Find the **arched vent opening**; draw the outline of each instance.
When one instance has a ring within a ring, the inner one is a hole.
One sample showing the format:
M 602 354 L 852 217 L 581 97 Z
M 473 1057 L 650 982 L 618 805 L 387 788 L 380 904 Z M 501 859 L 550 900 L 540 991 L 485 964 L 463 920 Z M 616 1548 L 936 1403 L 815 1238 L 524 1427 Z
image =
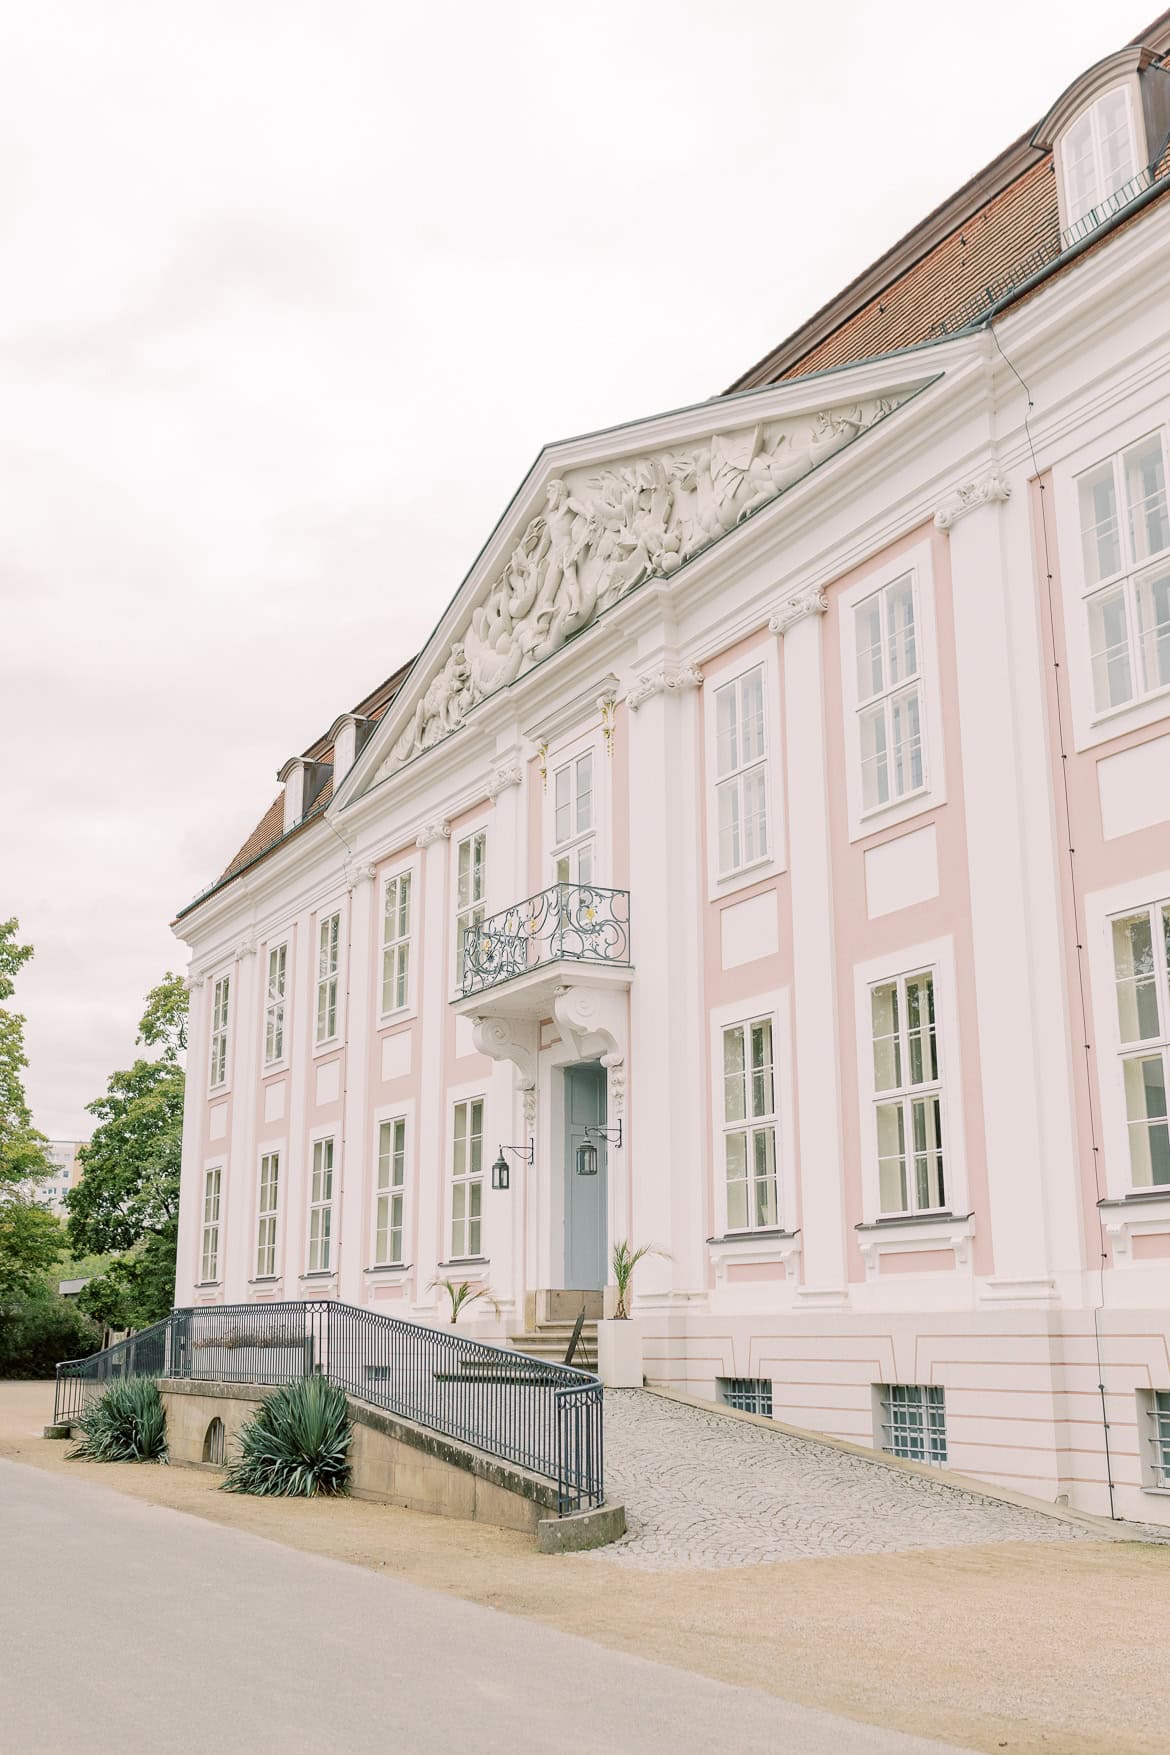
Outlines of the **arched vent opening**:
M 216 1466 L 223 1466 L 225 1458 L 225 1430 L 222 1420 L 217 1417 L 210 1422 L 204 1438 L 202 1460 Z

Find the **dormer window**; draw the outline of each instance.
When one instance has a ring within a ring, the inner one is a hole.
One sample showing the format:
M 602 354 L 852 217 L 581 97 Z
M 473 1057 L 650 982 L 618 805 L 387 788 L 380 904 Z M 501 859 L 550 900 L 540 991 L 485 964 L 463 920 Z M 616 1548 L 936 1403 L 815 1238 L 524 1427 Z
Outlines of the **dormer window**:
M 1066 132 L 1061 145 L 1065 201 L 1065 231 L 1071 229 L 1125 186 L 1138 173 L 1138 164 L 1129 87 L 1119 84 L 1099 97 Z

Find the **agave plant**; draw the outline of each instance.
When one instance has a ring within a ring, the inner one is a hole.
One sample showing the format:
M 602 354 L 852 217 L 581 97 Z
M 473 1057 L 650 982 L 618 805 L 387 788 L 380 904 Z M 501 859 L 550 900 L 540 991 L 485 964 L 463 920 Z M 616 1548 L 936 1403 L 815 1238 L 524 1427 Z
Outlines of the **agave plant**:
M 488 1297 L 494 1308 L 498 1308 L 487 1286 L 467 1281 L 457 1282 L 449 1279 L 439 1278 L 429 1282 L 429 1289 L 435 1290 L 440 1289 L 445 1291 L 449 1297 L 451 1310 L 450 1322 L 456 1324 L 462 1309 L 484 1297 Z
M 69 1457 L 105 1462 L 168 1462 L 165 1411 L 155 1383 L 151 1379 L 139 1377 L 116 1381 L 86 1408 L 75 1423 L 82 1433 L 81 1441 L 68 1453 Z
M 666 1257 L 667 1252 L 649 1243 L 632 1250 L 627 1240 L 616 1242 L 613 1248 L 611 1266 L 618 1294 L 615 1319 L 628 1319 L 629 1313 L 626 1302 L 630 1292 L 634 1271 L 641 1260 L 648 1255 Z
M 320 1375 L 295 1380 L 269 1397 L 238 1434 L 239 1455 L 229 1466 L 223 1485 L 225 1491 L 268 1496 L 305 1496 L 346 1494 L 349 1486 L 352 1423 L 344 1390 Z

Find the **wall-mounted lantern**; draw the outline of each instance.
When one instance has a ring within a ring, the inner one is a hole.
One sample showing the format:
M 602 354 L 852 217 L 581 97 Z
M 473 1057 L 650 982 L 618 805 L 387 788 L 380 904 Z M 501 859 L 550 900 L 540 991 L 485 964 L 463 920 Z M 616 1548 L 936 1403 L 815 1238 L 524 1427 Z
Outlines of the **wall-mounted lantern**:
M 510 1169 L 504 1153 L 509 1152 L 517 1156 L 518 1160 L 532 1166 L 534 1162 L 534 1143 L 531 1139 L 526 1147 L 522 1148 L 500 1144 L 497 1157 L 492 1167 L 492 1189 L 506 1191 L 510 1186 Z
M 622 1124 L 620 1118 L 616 1128 L 585 1126 L 585 1141 L 577 1147 L 576 1161 L 576 1173 L 581 1176 L 594 1176 L 598 1174 L 599 1160 L 597 1148 L 593 1141 L 602 1137 L 618 1149 L 622 1148 Z

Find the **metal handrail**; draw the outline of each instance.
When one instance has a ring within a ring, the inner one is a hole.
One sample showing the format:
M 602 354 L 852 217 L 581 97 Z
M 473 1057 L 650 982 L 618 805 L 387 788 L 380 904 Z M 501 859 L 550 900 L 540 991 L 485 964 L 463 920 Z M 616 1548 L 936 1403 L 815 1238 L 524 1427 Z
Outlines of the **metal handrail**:
M 500 1346 L 330 1300 L 178 1308 L 164 1321 L 87 1359 L 64 1362 L 57 1367 L 55 1421 L 66 1424 L 80 1415 L 87 1401 L 114 1377 L 145 1376 L 276 1386 L 319 1371 L 355 1397 L 554 1482 L 561 1514 L 603 1504 L 603 1390 L 595 1375 Z
M 628 966 L 630 962 L 630 892 L 589 884 L 558 883 L 464 929 L 462 992 L 464 997 L 511 980 L 542 964 L 563 959 Z

